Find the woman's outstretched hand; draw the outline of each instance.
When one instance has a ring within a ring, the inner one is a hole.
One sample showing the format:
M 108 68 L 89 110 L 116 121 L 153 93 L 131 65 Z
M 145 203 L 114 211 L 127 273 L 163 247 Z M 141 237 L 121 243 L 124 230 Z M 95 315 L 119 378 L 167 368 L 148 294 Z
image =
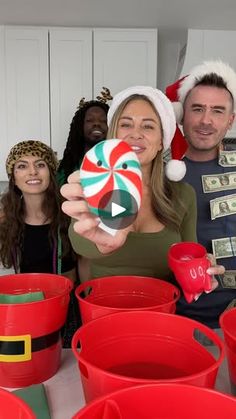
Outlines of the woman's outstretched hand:
M 80 183 L 79 171 L 74 171 L 68 178 L 68 183 L 63 185 L 61 188 L 61 194 L 67 200 L 62 205 L 62 210 L 69 216 L 76 220 L 74 224 L 74 228 L 75 232 L 93 242 L 101 253 L 108 254 L 114 251 L 123 245 L 126 240 L 127 234 L 132 230 L 132 226 L 117 231 L 115 235 L 113 236 L 99 227 L 101 220 L 89 210 L 88 205 L 84 196 L 82 187 Z

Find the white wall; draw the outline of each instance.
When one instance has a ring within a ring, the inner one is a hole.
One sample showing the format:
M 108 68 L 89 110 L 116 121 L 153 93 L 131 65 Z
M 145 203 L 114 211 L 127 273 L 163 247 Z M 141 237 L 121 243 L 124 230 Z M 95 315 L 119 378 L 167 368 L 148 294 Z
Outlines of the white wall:
M 167 85 L 177 80 L 181 72 L 183 61 L 182 53 L 187 42 L 187 30 L 175 29 L 177 30 L 159 30 L 159 39 L 158 62 L 158 72 L 157 87 L 164 91 Z

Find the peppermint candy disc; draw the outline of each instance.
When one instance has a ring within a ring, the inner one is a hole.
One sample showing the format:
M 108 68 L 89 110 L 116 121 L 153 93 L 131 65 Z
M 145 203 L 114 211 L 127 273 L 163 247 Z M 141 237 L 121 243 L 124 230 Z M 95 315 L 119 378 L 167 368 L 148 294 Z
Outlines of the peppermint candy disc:
M 86 199 L 92 212 L 99 216 L 101 209 L 99 206 L 104 200 L 103 198 L 109 193 L 113 191 L 124 191 L 129 193 L 136 202 L 137 207 L 139 210 L 141 204 L 142 182 L 142 177 L 140 164 L 137 156 L 126 142 L 116 139 L 110 139 L 98 143 L 86 153 L 82 162 L 80 170 L 80 179 Z

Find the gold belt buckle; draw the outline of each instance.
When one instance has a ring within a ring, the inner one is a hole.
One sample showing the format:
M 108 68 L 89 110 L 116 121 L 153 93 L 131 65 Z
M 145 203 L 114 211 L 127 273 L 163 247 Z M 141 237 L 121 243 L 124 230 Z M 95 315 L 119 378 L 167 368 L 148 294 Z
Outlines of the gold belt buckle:
M 19 342 L 23 341 L 24 343 L 24 353 L 22 354 L 0 354 L 0 362 L 17 362 L 28 361 L 32 359 L 31 344 L 31 335 L 21 335 L 17 336 L 0 336 L 0 341 L 9 342 Z

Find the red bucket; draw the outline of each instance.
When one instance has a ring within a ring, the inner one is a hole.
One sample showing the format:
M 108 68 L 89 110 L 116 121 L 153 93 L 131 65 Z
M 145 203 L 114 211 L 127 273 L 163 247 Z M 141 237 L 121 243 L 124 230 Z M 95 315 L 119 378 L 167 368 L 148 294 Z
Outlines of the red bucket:
M 72 350 L 78 361 L 85 398 L 87 402 L 116 390 L 142 384 L 162 382 L 176 382 L 190 384 L 203 387 L 214 387 L 218 369 L 224 357 L 223 343 L 216 333 L 202 324 L 184 317 L 171 314 L 148 311 L 127 311 L 98 318 L 80 327 L 75 333 L 72 340 Z M 216 358 L 194 337 L 197 332 L 211 340 L 218 351 Z M 82 349 L 77 350 L 78 343 Z
M 22 387 L 43 382 L 55 374 L 59 367 L 61 356 L 61 337 L 60 330 L 65 323 L 72 284 L 70 280 L 63 276 L 51 274 L 18 274 L 14 275 L 0 276 L 0 294 L 22 294 L 32 292 L 42 291 L 44 296 L 44 300 L 32 302 L 13 304 L 0 304 L 0 386 L 7 387 Z
M 233 394 L 236 395 L 236 307 L 231 309 L 227 310 L 221 314 L 220 319 L 220 325 L 223 331 L 224 335 L 228 367 L 231 384 L 231 389 Z
M 34 413 L 26 403 L 18 397 L 10 392 L 2 389 L 0 389 L 0 418 L 17 419 L 36 419 L 36 415 Z
M 152 418 L 159 419 L 199 419 L 220 418 L 235 419 L 236 415 L 236 399 L 225 394 L 219 393 L 213 390 L 182 384 L 174 384 L 155 384 L 145 385 L 123 389 L 97 399 L 85 407 L 76 414 L 72 419 L 132 419 L 136 418 L 141 419 L 148 419 Z
M 87 281 L 77 287 L 75 294 L 78 300 L 81 314 L 82 322 L 86 323 L 99 317 L 117 312 L 132 310 L 149 310 L 170 313 L 174 313 L 176 308 L 176 302 L 180 296 L 180 292 L 178 288 L 167 282 L 156 278 L 137 276 L 113 276 L 111 277 L 104 277 Z

